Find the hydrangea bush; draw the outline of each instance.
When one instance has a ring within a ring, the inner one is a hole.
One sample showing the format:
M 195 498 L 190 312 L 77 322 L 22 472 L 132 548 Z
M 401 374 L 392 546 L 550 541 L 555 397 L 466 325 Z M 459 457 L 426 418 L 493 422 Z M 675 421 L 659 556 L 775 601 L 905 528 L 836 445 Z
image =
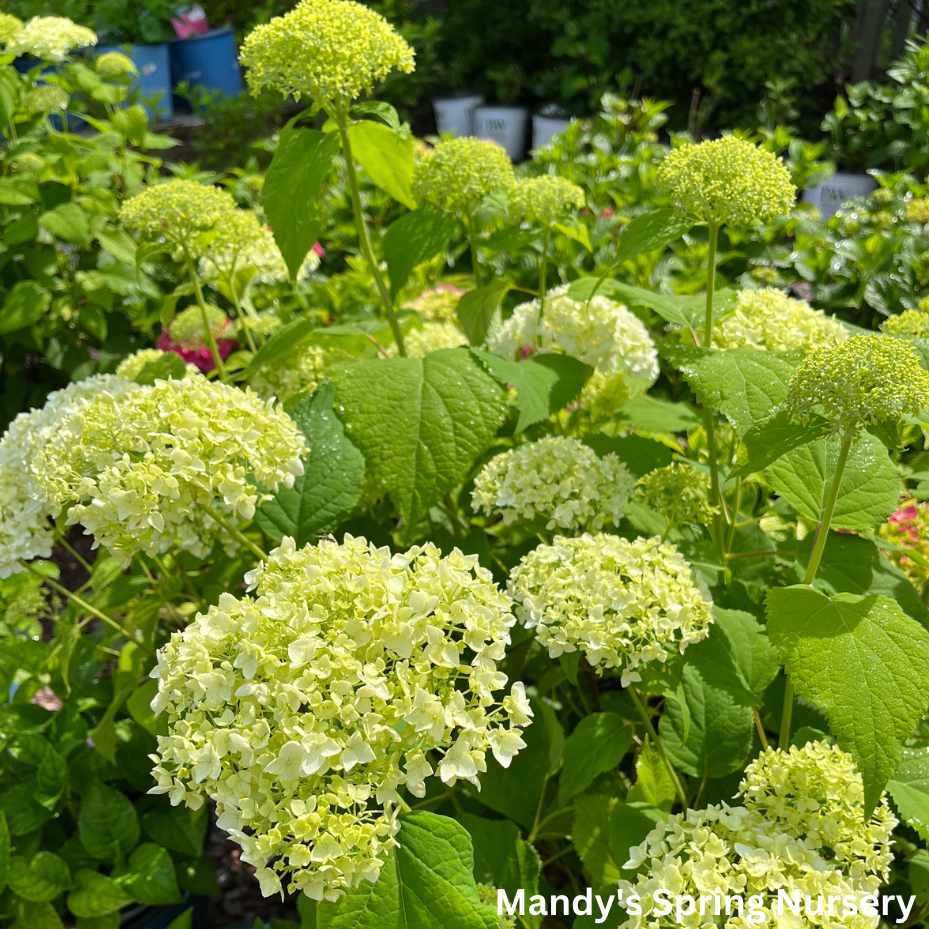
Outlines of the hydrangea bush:
M 321 929 L 562 929 L 551 897 L 643 895 L 642 914 L 617 906 L 602 926 L 663 928 L 649 892 L 756 895 L 771 926 L 878 926 L 878 917 L 775 916 L 776 894 L 887 895 L 883 924 L 922 925 L 924 914 L 899 905 L 911 893 L 926 907 L 929 701 L 929 350 L 917 301 L 900 304 L 866 332 L 770 275 L 740 273 L 777 235 L 801 237 L 814 225 L 794 186 L 815 173 L 780 136 L 660 146 L 654 112 L 615 105 L 624 169 L 543 154 L 521 167 L 484 139 L 421 142 L 375 94 L 379 81 L 414 68 L 412 48 L 377 12 L 348 0 L 306 0 L 248 36 L 241 57 L 252 92 L 273 90 L 306 106 L 267 146 L 271 165 L 210 178 L 182 164 L 162 173 L 125 60 L 76 56 L 95 43 L 76 23 L 0 19 L 6 152 L 0 348 L 7 427 L 0 441 L 0 772 L 0 917 L 6 925 L 111 929 L 132 906 L 172 904 L 216 889 L 204 841 L 211 818 L 240 847 L 241 863 L 264 895 L 298 903 L 303 926 Z M 100 140 L 63 131 L 68 112 L 84 113 Z M 747 918 L 688 915 L 688 926 L 751 925 Z M 497 913 L 497 891 L 528 903 L 523 915 Z M 912 195 L 912 236 L 923 213 Z

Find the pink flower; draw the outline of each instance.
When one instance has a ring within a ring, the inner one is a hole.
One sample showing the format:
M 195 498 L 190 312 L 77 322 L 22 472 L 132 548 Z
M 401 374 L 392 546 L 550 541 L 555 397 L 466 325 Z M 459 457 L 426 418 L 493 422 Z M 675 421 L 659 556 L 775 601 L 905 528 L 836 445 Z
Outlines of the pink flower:
M 526 344 L 528 345 L 523 345 L 520 349 L 520 356 L 519 360 L 522 361 L 529 357 L 533 352 L 534 350 L 532 345 Z
M 317 242 L 315 242 L 312 248 L 315 253 L 320 257 L 324 257 L 326 253 L 323 247 Z
M 434 291 L 441 293 L 450 293 L 455 296 L 463 296 L 465 292 L 464 290 L 454 285 L 448 284 L 440 284 L 435 285 Z
M 906 525 L 917 520 L 919 514 L 916 504 L 911 505 L 896 510 L 888 519 L 888 523 L 900 526 L 909 538 L 915 542 L 918 540 L 918 531 L 916 525 Z
M 202 345 L 192 348 L 183 346 L 173 341 L 166 329 L 161 335 L 156 345 L 158 349 L 172 352 L 180 356 L 185 362 L 193 364 L 204 373 L 214 370 L 216 365 L 209 345 Z M 237 346 L 237 342 L 232 339 L 218 338 L 217 345 L 221 359 L 225 360 Z

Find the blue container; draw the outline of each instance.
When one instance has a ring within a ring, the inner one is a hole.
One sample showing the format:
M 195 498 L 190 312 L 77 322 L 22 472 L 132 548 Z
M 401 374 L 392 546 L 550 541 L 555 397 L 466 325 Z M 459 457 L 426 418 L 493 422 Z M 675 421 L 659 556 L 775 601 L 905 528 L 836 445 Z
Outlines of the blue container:
M 160 93 L 161 97 L 157 105 L 163 119 L 169 119 L 173 114 L 170 50 L 167 42 L 163 44 L 124 46 L 106 46 L 95 49 L 97 55 L 107 52 L 118 51 L 128 55 L 136 66 L 138 76 L 131 85 L 131 89 L 138 89 L 143 99 L 152 97 Z M 154 115 L 150 108 L 145 106 L 150 118 Z
M 210 91 L 218 91 L 228 96 L 236 96 L 242 91 L 243 85 L 238 63 L 237 50 L 232 28 L 212 29 L 206 33 L 171 42 L 171 65 L 174 84 L 185 81 L 192 87 L 200 87 Z

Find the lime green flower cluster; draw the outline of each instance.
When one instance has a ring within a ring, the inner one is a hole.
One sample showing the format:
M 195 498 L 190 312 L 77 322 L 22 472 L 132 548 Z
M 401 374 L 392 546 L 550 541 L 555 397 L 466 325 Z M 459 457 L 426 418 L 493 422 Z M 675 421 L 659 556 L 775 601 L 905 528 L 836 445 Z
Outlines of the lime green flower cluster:
M 13 163 L 17 171 L 25 173 L 35 174 L 39 174 L 45 166 L 45 161 L 42 156 L 32 152 L 24 152 L 15 158 Z
M 504 767 L 524 745 L 519 730 L 531 722 L 531 711 L 521 682 L 500 700 L 507 677 L 498 670 L 515 621 L 508 600 L 476 558 L 454 549 L 446 558 L 431 543 L 397 554 L 346 534 L 343 544 L 327 541 L 298 550 L 289 538 L 246 578 L 252 595 L 239 599 L 227 594 L 162 648 L 153 676 L 160 683 L 152 710 L 168 712 L 168 735 L 159 737 L 153 793 L 168 793 L 172 803 L 198 808 L 207 797 L 216 802 L 220 825 L 243 847 L 243 860 L 255 866 L 264 895 L 281 892 L 282 877 L 314 899 L 336 899 L 348 888 L 376 879 L 388 850 L 397 844 L 399 787 L 424 797 L 426 778 L 436 775 L 450 787 L 460 778 L 478 786 L 488 749 Z
M 884 798 L 867 821 L 864 816 L 864 792 L 860 776 L 848 754 L 821 741 L 787 751 L 768 749 L 747 768 L 738 794 L 744 806 L 712 805 L 700 810 L 690 809 L 659 823 L 639 846 L 632 848 L 624 869 L 638 869 L 636 880 L 618 883 L 624 898 L 638 893 L 643 911 L 621 923 L 622 929 L 643 929 L 663 924 L 654 913 L 653 891 L 672 887 L 674 893 L 699 899 L 701 894 L 711 896 L 705 917 L 695 913 L 687 925 L 714 926 L 713 894 L 761 898 L 755 911 L 764 925 L 787 925 L 777 906 L 778 890 L 801 898 L 852 897 L 859 905 L 865 896 L 876 894 L 890 876 L 892 832 L 897 823 Z M 874 929 L 879 919 L 860 914 L 849 916 L 808 915 L 803 908 L 799 917 L 788 916 L 791 929 L 830 927 L 849 929 Z M 750 925 L 746 918 L 723 916 L 726 925 Z
M 168 333 L 172 341 L 182 348 L 193 350 L 201 348 L 207 341 L 208 336 L 204 325 L 203 314 L 199 306 L 190 306 L 179 312 L 170 323 L 168 327 Z M 229 323 L 229 319 L 221 309 L 213 305 L 206 305 L 206 316 L 214 338 L 218 340 L 223 337 Z
M 25 91 L 22 96 L 22 106 L 29 112 L 35 114 L 43 114 L 58 110 L 66 110 L 70 101 L 70 95 L 65 89 L 59 86 L 50 84 L 40 84 Z
M 413 192 L 418 200 L 455 212 L 472 215 L 479 209 L 484 197 L 500 189 L 510 190 L 516 182 L 512 163 L 504 150 L 493 142 L 467 137 L 440 142 L 431 153 L 424 155 L 416 165 L 413 178 Z
M 98 74 L 106 78 L 119 78 L 137 74 L 137 69 L 131 58 L 118 51 L 111 51 L 100 55 L 95 61 L 95 67 Z
M 541 545 L 525 557 L 511 574 L 507 589 L 516 602 L 517 617 L 528 629 L 536 629 L 536 637 L 553 658 L 579 650 L 599 670 L 619 668 L 623 687 L 641 679 L 637 669 L 650 661 L 664 662 L 673 652 L 683 652 L 688 645 L 706 638 L 713 619 L 708 593 L 696 582 L 690 567 L 675 547 L 656 538 L 631 541 L 606 534 L 586 535 L 576 538 L 556 537 L 551 545 Z
M 122 225 L 147 240 L 164 240 L 176 248 L 185 249 L 194 257 L 199 257 L 205 247 L 196 240 L 200 234 L 213 228 L 223 216 L 236 209 L 236 204 L 231 194 L 214 186 L 183 179 L 172 179 L 145 189 L 125 202 L 120 209 L 119 220 Z
M 405 308 L 414 310 L 424 321 L 449 321 L 453 322 L 457 320 L 457 306 L 465 292 L 461 289 L 452 285 L 438 284 L 435 288 L 425 291 L 405 304 Z
M 593 450 L 575 438 L 549 436 L 534 442 L 518 446 L 491 459 L 477 476 L 472 496 L 472 508 L 488 515 L 500 513 L 506 526 L 518 520 L 546 519 L 547 530 L 599 530 L 608 522 L 618 525 L 624 513 L 624 507 L 635 483 L 625 466 L 613 453 L 599 458 Z
M 889 317 L 881 326 L 882 331 L 887 335 L 915 339 L 929 339 L 929 313 L 922 309 L 909 309 Z
M 487 906 L 492 907 L 496 910 L 497 906 L 497 888 L 477 881 L 476 885 L 479 899 L 481 903 Z M 497 929 L 516 929 L 516 916 L 503 915 L 499 919 Z
M 64 389 L 50 393 L 43 408 L 18 415 L 0 440 L 0 579 L 23 570 L 19 562 L 39 557 L 48 559 L 52 554 L 53 534 L 51 519 L 60 515 L 61 507 L 50 500 L 44 488 L 43 476 L 37 463 L 44 458 L 44 450 L 65 440 L 61 436 L 77 430 L 92 400 L 100 395 L 114 399 L 133 387 L 126 379 L 110 375 L 96 375 L 81 381 L 73 382 Z
M 646 504 L 666 519 L 669 530 L 685 525 L 708 525 L 717 509 L 708 503 L 710 481 L 708 477 L 691 465 L 683 463 L 676 463 L 651 471 L 637 482 Z
M 924 224 L 929 222 L 929 198 L 924 197 L 911 200 L 907 205 L 907 210 L 906 215 L 908 221 L 920 223 Z
M 807 422 L 814 413 L 821 413 L 830 423 L 834 432 L 854 437 L 866 426 L 896 419 L 905 414 L 917 413 L 929 406 L 929 374 L 920 367 L 919 357 L 907 341 L 876 334 L 854 336 L 839 345 L 812 348 L 805 356 L 788 386 L 785 406 L 802 422 Z
M 240 271 L 253 271 L 252 280 L 268 285 L 289 280 L 288 268 L 270 229 L 250 210 L 237 209 L 221 215 L 216 223 L 213 236 L 204 251 L 200 261 L 200 274 L 206 279 L 231 278 Z M 297 280 L 303 280 L 319 267 L 320 259 L 315 250 L 311 249 L 305 259 L 297 275 Z
M 6 45 L 12 39 L 23 29 L 23 22 L 17 17 L 11 14 L 0 12 L 0 44 Z
M 497 332 L 488 338 L 488 350 L 506 357 L 515 357 L 526 346 L 536 347 L 544 352 L 557 352 L 572 355 L 604 375 L 624 374 L 639 393 L 656 380 L 659 372 L 657 350 L 644 324 L 626 307 L 598 294 L 588 301 L 578 301 L 567 296 L 567 285 L 551 290 L 545 300 L 544 311 L 537 300 L 516 306 L 512 315 Z
M 54 442 L 46 442 L 35 451 L 31 466 L 49 513 L 67 512 L 67 524 L 78 523 L 125 566 L 139 550 L 153 556 L 178 548 L 204 558 L 219 540 L 231 557 L 239 545 L 209 513 L 214 511 L 235 524 L 252 518 L 260 495 L 252 480 L 273 491 L 280 485 L 289 487 L 303 470 L 304 437 L 283 410 L 263 401 L 250 391 L 214 382 L 199 375 L 177 380 L 157 380 L 153 387 L 126 383 L 120 392 L 100 392 L 80 405 L 76 413 L 53 422 Z
M 734 348 L 750 348 L 774 351 L 785 351 L 844 341 L 848 336 L 846 329 L 836 320 L 803 301 L 791 298 L 773 287 L 753 290 L 744 290 L 739 293 L 734 311 L 715 322 L 713 329 L 713 347 L 725 349 Z
M 584 386 L 578 401 L 579 405 L 594 422 L 608 419 L 631 398 L 630 384 L 625 373 L 621 371 L 610 374 L 595 370 Z
M 349 0 L 302 0 L 292 11 L 255 28 L 246 38 L 239 55 L 250 89 L 255 96 L 265 89 L 277 90 L 283 97 L 293 96 L 297 101 L 308 98 L 320 108 L 344 108 L 361 94 L 369 92 L 394 69 L 410 74 L 414 69 L 414 51 L 383 17 L 366 6 Z
M 157 348 L 147 348 L 138 351 L 126 357 L 119 365 L 116 370 L 116 375 L 129 381 L 134 381 L 148 365 L 157 363 L 170 354 Z M 200 373 L 194 364 L 185 364 L 186 375 L 195 375 Z
M 267 365 L 258 370 L 251 379 L 250 384 L 253 390 L 266 401 L 274 398 L 283 403 L 299 394 L 312 392 L 323 378 L 331 364 L 353 360 L 353 356 L 340 350 L 331 350 L 312 345 L 299 347 L 285 354 L 273 364 Z
M 880 528 L 879 533 L 881 537 L 894 544 L 910 551 L 925 560 L 929 560 L 929 502 L 919 503 L 911 499 L 904 502 L 898 510 Z M 902 570 L 919 591 L 925 593 L 929 580 L 929 569 L 909 556 L 906 551 L 887 551 L 888 558 Z
M 795 200 L 796 191 L 787 167 L 773 154 L 733 136 L 727 136 L 717 140 L 682 146 L 671 151 L 657 168 L 657 182 L 668 194 L 675 207 L 711 225 L 733 224 L 750 226 L 772 221 L 789 212 Z
M 467 344 L 467 340 L 461 328 L 452 321 L 425 321 L 421 329 L 412 328 L 404 337 L 405 348 L 408 357 L 421 359 L 431 352 L 448 348 L 456 348 Z M 397 355 L 397 348 L 396 343 L 392 343 L 385 348 L 387 355 L 392 357 Z
M 509 196 L 510 207 L 515 216 L 533 220 L 543 227 L 550 227 L 563 218 L 570 210 L 583 208 L 585 201 L 584 192 L 579 186 L 561 177 L 545 175 L 533 178 L 521 180 L 511 189 Z
M 7 51 L 17 55 L 29 55 L 45 61 L 56 62 L 62 61 L 74 50 L 96 45 L 98 40 L 96 33 L 92 30 L 78 25 L 68 18 L 60 17 L 33 17 L 19 29 L 8 35 L 5 41 Z M 8 21 L 5 25 L 7 30 L 12 29 L 12 23 Z

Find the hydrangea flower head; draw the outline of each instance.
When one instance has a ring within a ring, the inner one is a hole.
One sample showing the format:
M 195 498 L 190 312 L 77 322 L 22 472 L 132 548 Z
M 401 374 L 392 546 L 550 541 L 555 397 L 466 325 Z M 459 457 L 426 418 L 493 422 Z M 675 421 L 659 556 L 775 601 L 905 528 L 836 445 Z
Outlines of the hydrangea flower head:
M 550 227 L 573 209 L 580 209 L 585 205 L 584 191 L 575 184 L 562 177 L 545 175 L 538 177 L 521 180 L 509 192 L 509 202 L 514 215 L 533 220 L 544 227 Z
M 427 321 L 455 321 L 457 317 L 457 306 L 465 291 L 458 287 L 448 284 L 437 284 L 433 289 L 425 291 L 415 298 L 407 302 L 404 306 L 417 312 L 420 317 Z
M 37 174 L 41 172 L 45 166 L 45 161 L 43 157 L 33 152 L 24 152 L 16 157 L 14 164 L 17 171 L 26 173 Z
M 62 434 L 79 431 L 81 422 L 92 400 L 99 395 L 114 398 L 133 387 L 129 381 L 113 375 L 95 375 L 81 381 L 72 382 L 64 389 L 50 393 L 44 406 L 18 415 L 0 440 L 0 579 L 23 570 L 18 561 L 51 557 L 53 541 L 52 527 L 49 519 L 60 516 L 62 504 L 48 498 L 43 475 L 37 463 L 43 459 L 46 448 L 57 445 Z
M 917 354 L 907 341 L 876 334 L 854 336 L 838 345 L 813 348 L 805 356 L 789 384 L 785 405 L 797 417 L 805 423 L 814 413 L 821 412 L 837 432 L 854 437 L 867 425 L 893 420 L 905 414 L 919 412 L 929 406 L 929 374 L 921 368 Z
M 11 14 L 0 12 L 0 44 L 6 45 L 20 32 L 23 26 L 23 22 L 17 17 Z
M 250 383 L 253 390 L 265 400 L 275 398 L 279 401 L 284 402 L 299 394 L 312 392 L 323 378 L 330 366 L 335 363 L 353 360 L 351 355 L 343 351 L 326 349 L 318 346 L 305 345 L 285 354 L 274 363 L 260 368 L 251 379 Z
M 344 107 L 363 93 L 369 92 L 394 69 L 410 74 L 414 69 L 414 51 L 383 17 L 366 6 L 349 0 L 302 0 L 293 10 L 255 28 L 246 38 L 240 52 L 240 60 L 246 71 L 246 78 L 253 95 L 270 88 L 298 100 L 309 98 L 319 107 Z
M 551 545 L 541 545 L 525 557 L 510 575 L 508 590 L 516 602 L 517 617 L 528 629 L 536 629 L 537 638 L 552 658 L 579 650 L 597 670 L 620 669 L 623 687 L 641 679 L 637 669 L 649 661 L 664 662 L 671 653 L 684 651 L 688 645 L 706 638 L 713 619 L 708 594 L 696 581 L 689 565 L 675 547 L 656 538 L 631 541 L 603 533 L 572 538 L 556 537 Z
M 131 58 L 117 50 L 100 54 L 95 61 L 95 66 L 97 73 L 106 78 L 117 78 L 137 74 L 137 69 Z
M 126 200 L 120 209 L 119 220 L 124 227 L 139 234 L 143 239 L 156 240 L 163 239 L 177 248 L 186 247 L 196 258 L 203 249 L 194 241 L 200 233 L 212 229 L 226 213 L 237 209 L 235 201 L 230 193 L 214 186 L 178 178 L 147 187 L 140 193 Z
M 929 560 L 929 502 L 918 503 L 911 499 L 896 511 L 879 530 L 881 537 L 905 549 L 909 549 Z M 888 551 L 886 556 L 906 574 L 921 593 L 929 582 L 929 569 L 910 558 L 905 551 Z
M 552 289 L 546 297 L 543 312 L 537 300 L 519 305 L 501 328 L 487 339 L 488 350 L 506 357 L 517 357 L 527 345 L 545 352 L 554 352 L 572 355 L 603 374 L 625 373 L 639 390 L 654 382 L 659 373 L 657 349 L 644 324 L 624 306 L 603 296 L 596 295 L 588 301 L 578 301 L 567 296 L 568 285 Z
M 262 400 L 251 391 L 217 383 L 196 374 L 179 380 L 157 380 L 153 386 L 130 384 L 119 393 L 101 392 L 80 407 L 78 416 L 55 421 L 55 441 L 36 450 L 33 466 L 42 495 L 54 513 L 67 509 L 68 524 L 79 523 L 125 565 L 139 550 L 154 556 L 178 548 L 205 558 L 217 541 L 232 555 L 238 546 L 209 515 L 209 509 L 236 523 L 252 519 L 260 496 L 256 483 L 271 490 L 281 485 L 289 487 L 303 470 L 301 462 L 306 440 L 282 409 Z
M 478 211 L 484 197 L 500 189 L 510 190 L 515 183 L 515 174 L 512 163 L 505 150 L 494 142 L 467 137 L 440 142 L 431 153 L 424 155 L 416 164 L 413 180 L 413 191 L 418 200 L 452 211 L 470 215 Z
M 631 398 L 630 384 L 626 374 L 622 371 L 606 374 L 596 369 L 584 386 L 578 400 L 579 405 L 594 422 L 608 419 Z
M 795 200 L 796 190 L 787 167 L 773 154 L 733 136 L 726 136 L 720 139 L 673 148 L 657 168 L 658 183 L 668 194 L 675 207 L 709 224 L 755 225 L 772 221 L 789 212 Z
M 791 298 L 773 287 L 740 291 L 735 308 L 731 313 L 715 321 L 713 329 L 713 347 L 725 349 L 734 348 L 750 348 L 774 351 L 785 351 L 844 341 L 848 336 L 847 330 L 837 320 L 814 308 L 804 301 Z
M 175 353 L 204 373 L 211 371 L 215 368 L 215 361 L 203 321 L 203 314 L 199 306 L 191 306 L 182 311 L 172 320 L 167 329 L 162 332 L 157 343 L 158 349 Z M 221 357 L 225 360 L 236 346 L 236 341 L 227 337 L 231 321 L 222 310 L 212 305 L 207 305 L 207 319 Z
M 66 110 L 70 101 L 70 94 L 61 86 L 49 84 L 41 84 L 28 89 L 22 96 L 22 106 L 31 113 L 47 113 L 57 110 Z
M 453 550 L 446 558 L 430 543 L 398 554 L 346 535 L 343 544 L 327 541 L 297 550 L 289 538 L 247 577 L 251 595 L 238 599 L 228 594 L 162 648 L 153 675 L 160 683 L 153 711 L 167 710 L 169 735 L 159 738 L 154 791 L 196 809 L 209 797 L 216 802 L 220 825 L 243 847 L 243 860 L 256 866 L 263 894 L 279 893 L 283 876 L 314 899 L 337 899 L 345 889 L 376 880 L 387 851 L 395 845 L 400 787 L 423 797 L 426 778 L 436 775 L 449 786 L 461 778 L 478 786 L 488 749 L 505 767 L 524 744 L 519 730 L 530 723 L 531 713 L 522 683 L 503 696 L 507 677 L 498 670 L 514 622 L 509 600 L 475 558 Z
M 467 344 L 467 340 L 461 328 L 452 321 L 425 321 L 421 329 L 412 328 L 404 337 L 404 343 L 408 357 L 421 359 L 430 353 L 442 349 L 459 347 Z M 391 343 L 385 350 L 388 356 L 396 356 L 398 350 L 395 343 Z
M 861 778 L 847 754 L 820 741 L 786 751 L 767 749 L 748 769 L 739 790 L 742 806 L 712 805 L 700 810 L 689 809 L 658 824 L 640 845 L 630 849 L 630 860 L 622 866 L 639 872 L 634 880 L 618 883 L 623 895 L 638 894 L 642 901 L 642 915 L 630 915 L 621 929 L 643 929 L 659 925 L 652 893 L 659 888 L 673 888 L 673 893 L 699 898 L 701 894 L 761 898 L 762 906 L 753 909 L 763 925 L 785 925 L 785 916 L 793 929 L 876 929 L 879 917 L 815 915 L 816 898 L 852 896 L 859 904 L 864 896 L 876 894 L 890 876 L 892 832 L 897 823 L 884 798 L 869 820 L 865 821 Z M 779 915 L 777 902 L 780 890 L 801 901 L 801 916 Z M 712 901 L 704 916 L 693 915 L 693 926 L 714 925 Z M 749 925 L 747 919 L 723 917 L 726 925 Z M 814 916 L 807 913 L 802 902 L 808 897 L 814 901 Z
M 906 217 L 908 221 L 920 223 L 924 224 L 929 222 L 929 197 L 912 199 L 907 205 Z
M 908 309 L 885 320 L 881 327 L 882 331 L 887 335 L 908 338 L 929 339 L 929 313 L 921 309 Z
M 96 45 L 99 38 L 93 30 L 76 24 L 70 19 L 63 17 L 37 17 L 30 19 L 20 28 L 6 38 L 6 50 L 17 55 L 30 55 L 45 61 L 61 62 L 74 50 Z
M 691 465 L 683 463 L 676 463 L 653 470 L 639 480 L 640 491 L 647 505 L 665 517 L 670 529 L 685 525 L 706 525 L 711 521 L 716 510 L 708 501 L 710 482 L 707 476 Z
M 506 526 L 521 518 L 530 521 L 540 518 L 545 519 L 547 530 L 599 530 L 608 522 L 618 526 L 634 482 L 625 465 L 613 453 L 599 458 L 593 450 L 575 438 L 552 436 L 518 446 L 491 459 L 477 476 L 472 497 L 472 508 L 488 515 L 500 513 Z

